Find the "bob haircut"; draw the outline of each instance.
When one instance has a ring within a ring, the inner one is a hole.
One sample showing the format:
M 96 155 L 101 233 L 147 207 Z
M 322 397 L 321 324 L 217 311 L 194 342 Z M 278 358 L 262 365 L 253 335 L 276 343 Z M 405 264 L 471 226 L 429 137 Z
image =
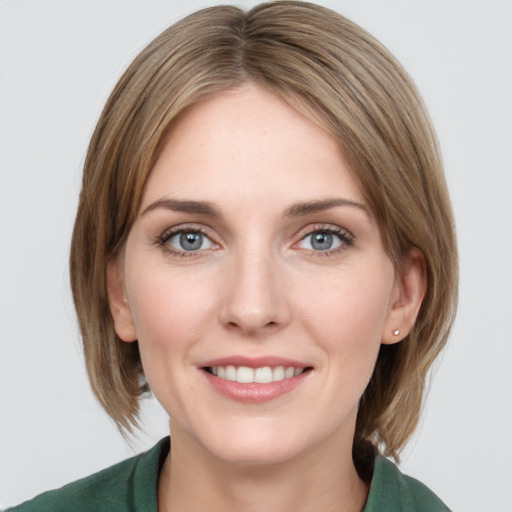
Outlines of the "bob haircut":
M 313 4 L 287 0 L 261 4 L 247 12 L 231 6 L 218 6 L 198 11 L 166 29 L 135 58 L 115 87 L 102 112 L 88 148 L 70 256 L 71 284 L 82 335 L 88 373 L 94 394 L 125 436 L 138 426 L 139 397 L 147 389 L 137 343 L 125 343 L 117 337 L 109 307 L 106 284 L 107 265 L 122 256 L 127 236 L 138 214 L 144 187 L 172 126 L 193 104 L 249 81 L 268 89 L 329 133 L 339 143 L 364 196 L 380 226 L 384 246 L 398 273 L 413 246 L 421 250 L 426 260 L 427 290 L 414 328 L 402 342 L 381 347 L 372 377 L 360 401 L 353 448 L 354 460 L 377 450 L 396 459 L 418 423 L 428 370 L 446 342 L 454 317 L 457 299 L 458 266 L 453 218 L 435 133 L 415 85 L 394 57 L 366 31 L 337 13 Z

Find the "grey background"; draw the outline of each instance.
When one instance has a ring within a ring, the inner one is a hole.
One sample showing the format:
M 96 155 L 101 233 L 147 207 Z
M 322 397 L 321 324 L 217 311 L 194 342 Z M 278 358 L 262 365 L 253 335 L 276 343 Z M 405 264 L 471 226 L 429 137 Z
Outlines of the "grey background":
M 0 507 L 13 504 L 46 490 L 91 473 L 152 445 L 167 429 L 166 417 L 152 399 L 144 403 L 145 433 L 128 446 L 94 400 L 87 384 L 69 289 L 67 259 L 81 171 L 87 144 L 100 110 L 119 74 L 147 42 L 184 14 L 215 2 L 156 0 L 65 1 L 7 0 L 0 1 Z M 512 2 L 503 0 L 398 1 L 334 0 L 319 2 L 346 15 L 370 31 L 394 52 L 416 81 L 432 114 L 441 142 L 457 221 L 461 258 L 460 308 L 454 332 L 434 379 L 421 425 L 405 453 L 402 468 L 432 487 L 455 511 L 512 511 L 512 228 Z M 256 2 L 237 2 L 247 8 Z

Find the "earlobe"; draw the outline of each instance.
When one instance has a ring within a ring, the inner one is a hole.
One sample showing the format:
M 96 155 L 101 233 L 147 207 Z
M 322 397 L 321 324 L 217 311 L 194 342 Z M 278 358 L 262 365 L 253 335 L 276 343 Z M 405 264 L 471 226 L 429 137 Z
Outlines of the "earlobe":
M 110 262 L 107 267 L 107 290 L 110 309 L 114 322 L 115 330 L 119 338 L 124 341 L 129 342 L 135 341 L 137 337 L 130 308 L 125 296 L 124 281 L 122 272 L 117 262 Z
M 427 289 L 427 278 L 425 258 L 422 252 L 416 248 L 412 248 L 409 254 L 402 270 L 396 277 L 393 293 L 392 305 L 387 317 L 382 335 L 382 344 L 391 344 L 396 343 L 404 339 L 409 333 L 414 325 L 424 297 Z

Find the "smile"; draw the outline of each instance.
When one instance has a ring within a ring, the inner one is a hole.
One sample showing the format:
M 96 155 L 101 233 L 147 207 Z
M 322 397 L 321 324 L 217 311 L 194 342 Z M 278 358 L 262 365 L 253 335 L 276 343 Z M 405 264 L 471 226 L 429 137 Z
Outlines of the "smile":
M 212 375 L 224 380 L 246 384 L 254 383 L 267 384 L 274 382 L 278 382 L 301 375 L 306 370 L 305 368 L 278 366 L 273 367 L 267 366 L 252 368 L 245 366 L 240 366 L 229 365 L 225 366 L 216 366 L 206 367 L 205 370 Z
M 204 362 L 199 368 L 212 389 L 221 395 L 235 401 L 250 404 L 261 404 L 278 398 L 291 392 L 307 380 L 313 374 L 314 367 L 296 360 L 269 355 L 254 357 L 247 357 L 239 355 L 232 355 Z

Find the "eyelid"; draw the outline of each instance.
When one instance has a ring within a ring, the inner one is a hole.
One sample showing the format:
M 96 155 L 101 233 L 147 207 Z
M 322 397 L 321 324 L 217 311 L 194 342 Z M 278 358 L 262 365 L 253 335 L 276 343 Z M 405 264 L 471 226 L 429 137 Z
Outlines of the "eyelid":
M 184 223 L 165 228 L 156 238 L 155 245 L 162 247 L 165 251 L 174 256 L 194 256 L 198 257 L 209 250 L 221 249 L 222 245 L 219 241 L 219 237 L 209 228 L 201 224 L 189 223 Z M 335 224 L 321 223 L 307 225 L 300 229 L 293 237 L 294 241 L 291 245 L 291 249 L 308 251 L 312 254 L 320 256 L 327 256 L 345 250 L 354 244 L 355 236 L 347 229 Z M 205 249 L 194 250 L 190 251 L 181 250 L 172 246 L 168 243 L 170 239 L 180 233 L 187 233 L 185 232 L 199 233 L 210 241 L 212 246 Z M 341 243 L 336 247 L 332 249 L 319 250 L 304 248 L 298 246 L 306 237 L 319 232 L 328 233 L 338 237 Z
M 304 249 L 310 251 L 312 254 L 320 256 L 325 256 L 342 251 L 353 245 L 354 245 L 355 237 L 350 231 L 334 224 L 318 223 L 320 224 L 315 224 L 309 225 L 299 231 L 295 237 L 299 239 L 291 245 L 293 249 L 307 237 L 315 233 L 322 232 L 328 233 L 339 237 L 342 243 L 337 247 L 333 249 L 328 249 L 321 251 L 320 250 Z M 298 247 L 299 250 L 304 248 Z
M 185 223 L 169 227 L 162 231 L 156 238 L 155 245 L 164 249 L 168 253 L 173 256 L 181 256 L 186 257 L 195 256 L 199 256 L 206 251 L 210 250 L 214 250 L 220 247 L 220 243 L 216 241 L 217 237 L 213 236 L 209 229 L 202 225 L 190 223 Z M 212 246 L 206 249 L 202 249 L 195 251 L 189 251 L 181 250 L 172 246 L 168 243 L 172 238 L 178 234 L 187 232 L 192 233 L 199 233 L 211 242 Z

